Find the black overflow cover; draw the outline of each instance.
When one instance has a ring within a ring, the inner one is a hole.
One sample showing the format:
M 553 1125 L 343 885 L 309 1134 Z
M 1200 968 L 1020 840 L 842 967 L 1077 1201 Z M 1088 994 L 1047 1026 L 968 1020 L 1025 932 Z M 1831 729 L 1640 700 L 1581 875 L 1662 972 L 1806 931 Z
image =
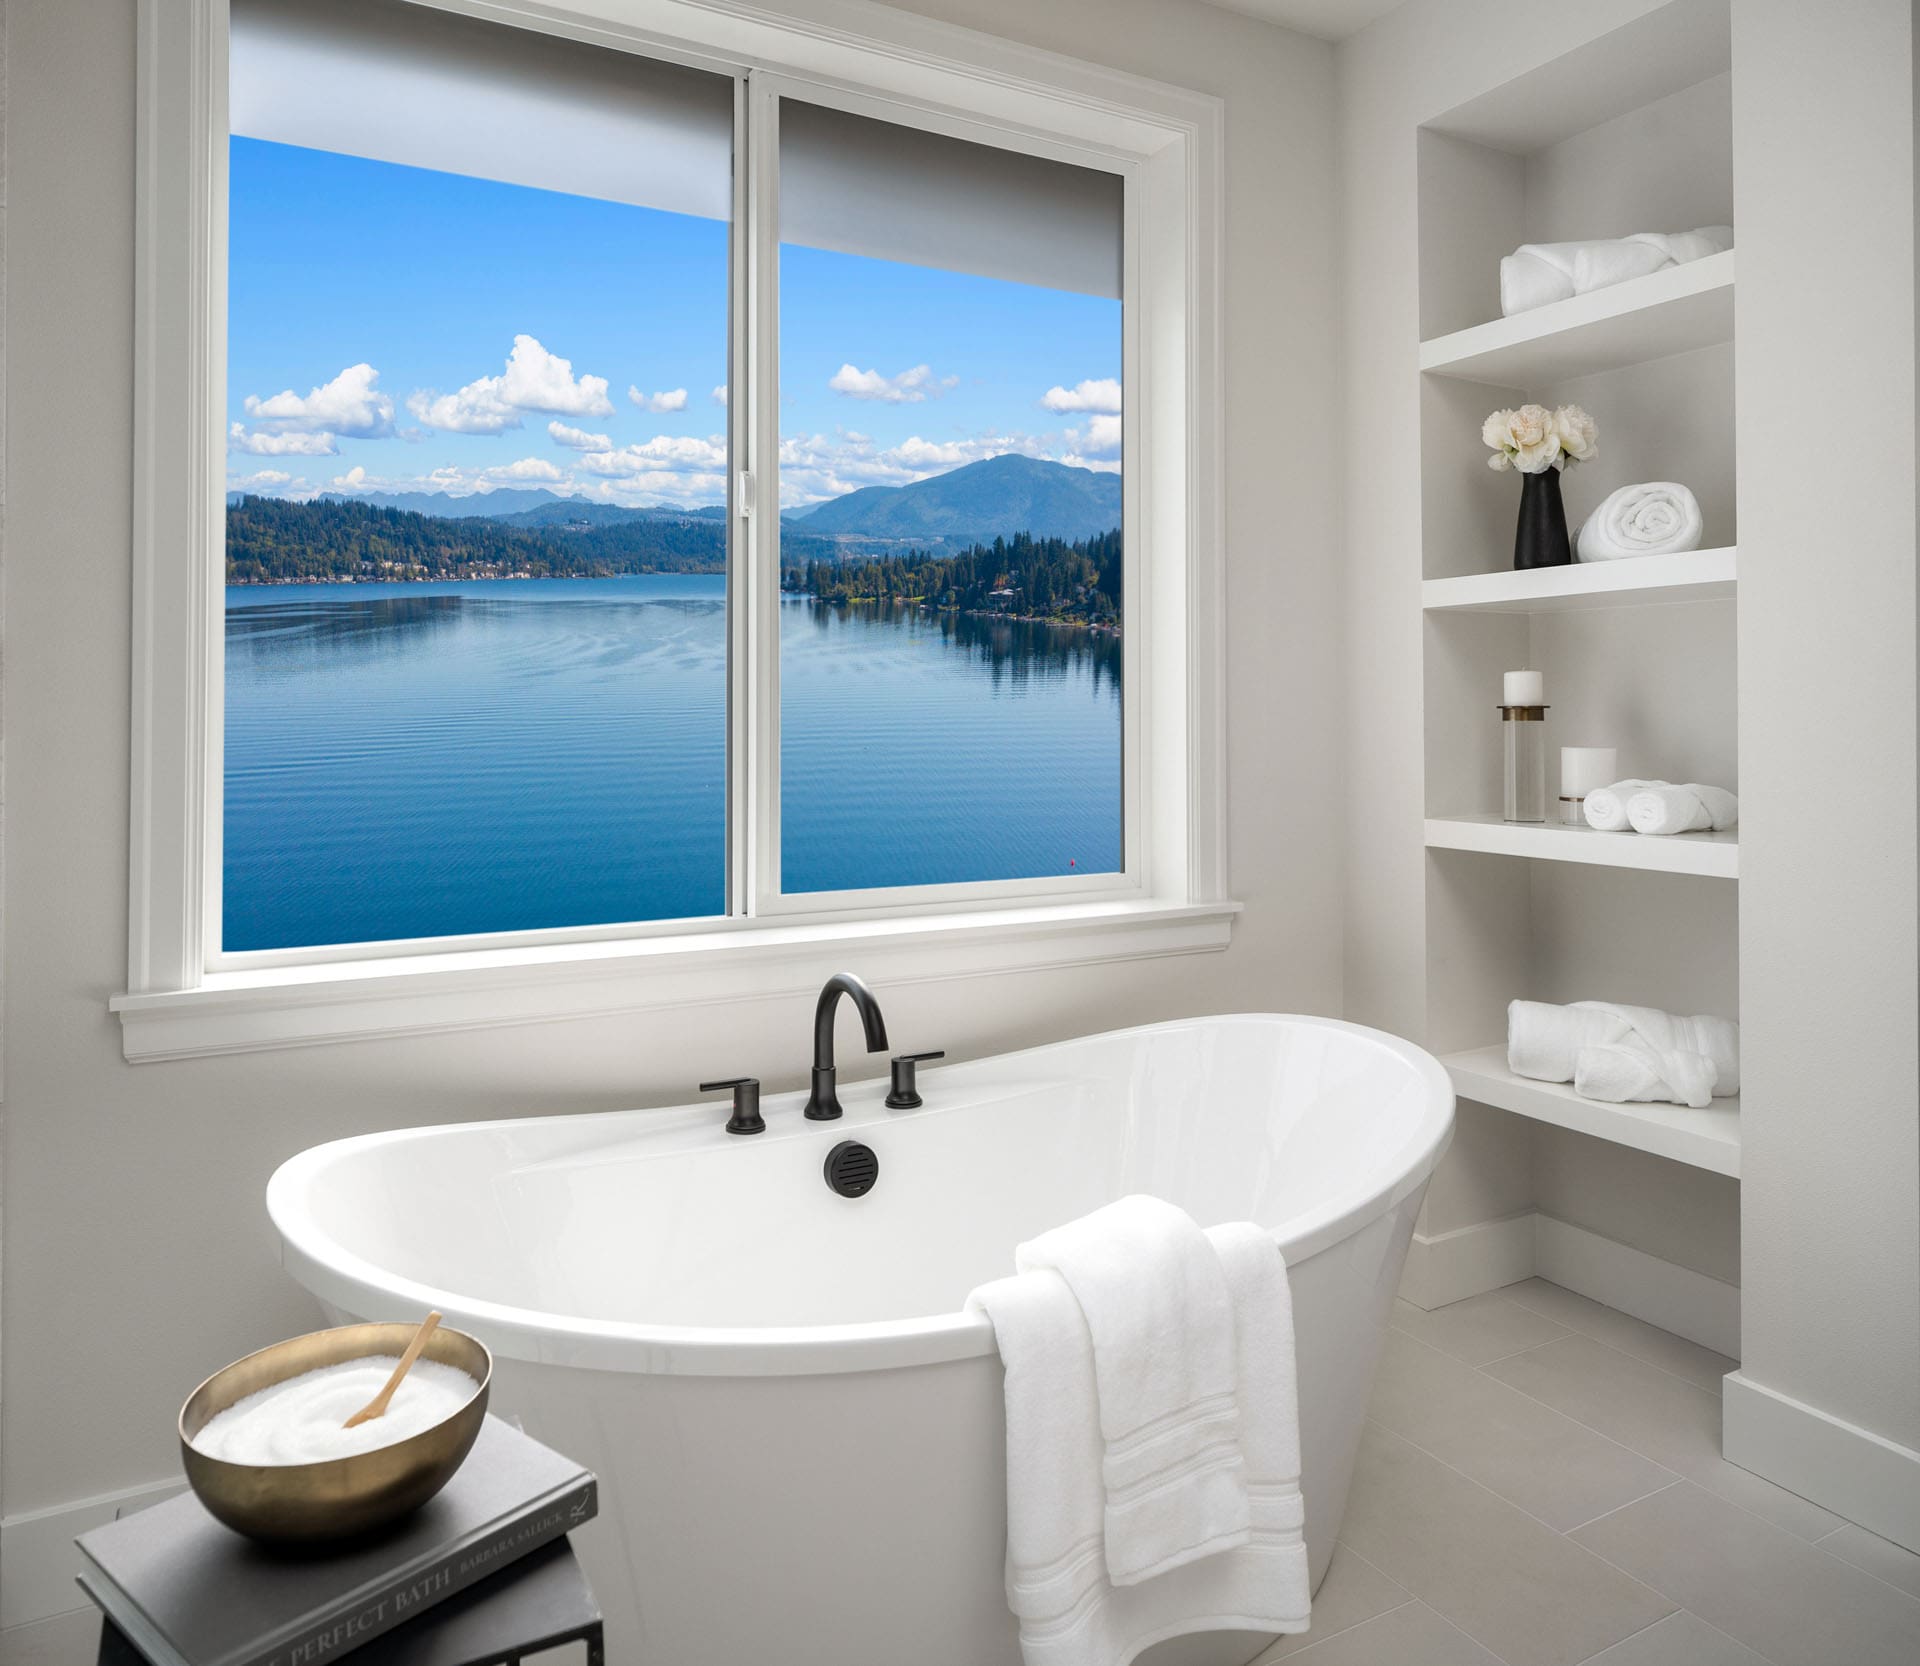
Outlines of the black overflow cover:
M 879 1168 L 877 1154 L 868 1146 L 856 1140 L 849 1139 L 837 1143 L 827 1154 L 823 1170 L 825 1179 L 831 1190 L 844 1197 L 855 1198 L 865 1195 L 876 1184 Z

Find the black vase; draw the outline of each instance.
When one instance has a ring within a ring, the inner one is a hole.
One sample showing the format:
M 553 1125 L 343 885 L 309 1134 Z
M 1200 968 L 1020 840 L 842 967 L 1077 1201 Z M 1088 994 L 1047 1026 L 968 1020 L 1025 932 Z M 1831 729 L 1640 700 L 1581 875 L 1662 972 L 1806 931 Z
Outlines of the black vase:
M 1570 564 L 1573 560 L 1561 489 L 1560 471 L 1550 467 L 1538 473 L 1523 473 L 1513 564 L 1516 571 Z

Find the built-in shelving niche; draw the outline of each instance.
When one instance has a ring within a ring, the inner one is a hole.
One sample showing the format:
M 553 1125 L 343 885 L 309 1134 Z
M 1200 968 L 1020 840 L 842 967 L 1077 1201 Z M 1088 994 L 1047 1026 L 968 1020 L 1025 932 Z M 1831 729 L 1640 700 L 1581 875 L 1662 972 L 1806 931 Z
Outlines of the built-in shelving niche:
M 1738 835 L 1663 840 L 1501 824 L 1500 672 L 1528 665 L 1547 676 L 1550 817 L 1561 745 L 1615 744 L 1623 773 L 1738 785 L 1734 668 L 1738 535 L 1733 390 L 1735 251 L 1508 319 L 1499 314 L 1498 260 L 1519 245 L 1732 222 L 1732 88 L 1728 0 L 1675 0 L 1426 124 L 1418 133 L 1427 914 L 1428 1042 L 1447 1062 L 1462 1097 L 1530 1121 L 1561 1209 L 1578 1213 L 1581 1136 L 1661 1159 L 1635 1178 L 1671 1175 L 1674 1211 L 1696 1207 L 1701 1175 L 1739 1175 L 1738 1101 L 1718 1099 L 1710 1113 L 1658 1106 L 1599 1106 L 1504 1070 L 1507 1001 L 1603 999 L 1738 1017 Z M 1510 569 L 1519 483 L 1487 468 L 1480 423 L 1489 410 L 1528 401 L 1583 404 L 1601 427 L 1601 457 L 1562 476 L 1571 529 L 1616 486 L 1646 479 L 1684 481 L 1703 505 L 1703 549 L 1692 554 L 1520 575 Z M 1597 1198 L 1594 1230 L 1609 1229 Z

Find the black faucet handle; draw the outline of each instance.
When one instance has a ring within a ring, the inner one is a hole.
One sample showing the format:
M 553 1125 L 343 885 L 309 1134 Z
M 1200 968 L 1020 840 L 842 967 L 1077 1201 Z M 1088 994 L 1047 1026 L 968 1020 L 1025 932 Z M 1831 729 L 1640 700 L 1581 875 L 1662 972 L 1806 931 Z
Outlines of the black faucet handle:
M 725 1130 L 731 1134 L 750 1135 L 764 1132 L 766 1125 L 759 1110 L 760 1084 L 757 1078 L 742 1077 L 699 1084 L 701 1093 L 732 1090 L 732 1113 Z
M 943 1058 L 944 1050 L 895 1056 L 890 1062 L 891 1080 L 889 1093 L 885 1101 L 886 1107 L 898 1109 L 916 1108 L 924 1102 L 916 1088 L 916 1067 L 918 1063 Z

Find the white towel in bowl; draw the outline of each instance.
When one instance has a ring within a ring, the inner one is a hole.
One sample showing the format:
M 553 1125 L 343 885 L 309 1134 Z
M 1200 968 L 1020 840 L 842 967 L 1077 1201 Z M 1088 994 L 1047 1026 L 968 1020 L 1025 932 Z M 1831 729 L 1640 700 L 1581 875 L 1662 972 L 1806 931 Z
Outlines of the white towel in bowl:
M 1604 831 L 1626 831 L 1630 825 L 1626 804 L 1635 790 L 1665 786 L 1669 783 L 1635 778 L 1621 781 L 1589 793 L 1583 801 L 1583 813 L 1590 827 Z
M 1040 1266 L 975 1290 L 968 1303 L 991 1319 L 1005 1372 L 1008 1483 L 1007 1590 L 1027 1666 L 1123 1666 L 1155 1641 L 1192 1632 L 1221 1629 L 1289 1633 L 1306 1630 L 1309 1610 L 1291 1300 L 1284 1263 L 1269 1233 L 1245 1223 L 1212 1228 L 1202 1236 L 1218 1263 L 1229 1297 L 1234 1393 L 1249 1519 L 1242 1541 L 1130 1584 L 1115 1583 L 1106 1569 L 1107 1495 L 1098 1349 L 1081 1302 L 1058 1271 Z
M 1693 550 L 1700 545 L 1703 522 L 1698 502 L 1689 488 L 1676 482 L 1647 482 L 1620 487 L 1595 508 L 1581 527 L 1577 540 L 1579 560 L 1590 562 Z
M 1736 825 L 1738 818 L 1738 798 L 1732 791 L 1699 783 L 1675 785 L 1650 784 L 1630 794 L 1626 808 L 1629 822 L 1638 833 L 1663 836 L 1703 830 L 1722 830 Z

